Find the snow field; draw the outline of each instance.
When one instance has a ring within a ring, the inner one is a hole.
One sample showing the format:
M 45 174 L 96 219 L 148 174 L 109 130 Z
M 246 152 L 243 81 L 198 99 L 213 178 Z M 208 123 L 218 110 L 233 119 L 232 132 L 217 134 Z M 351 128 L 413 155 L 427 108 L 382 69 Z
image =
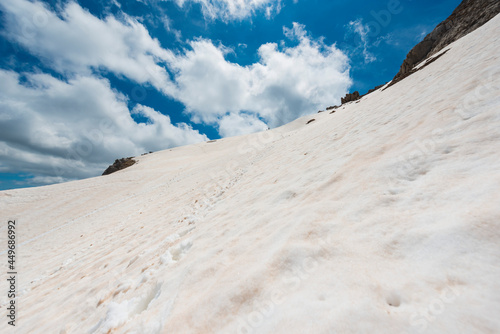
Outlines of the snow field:
M 18 333 L 447 333 L 494 333 L 500 331 L 500 267 L 500 158 L 500 105 L 499 16 L 484 26 L 449 46 L 449 51 L 433 63 L 386 90 L 378 90 L 357 102 L 342 106 L 334 114 L 324 113 L 306 116 L 280 128 L 256 134 L 177 148 L 139 157 L 139 163 L 112 175 L 45 187 L 0 192 L 2 215 L 19 219 L 20 256 Z M 0 305 L 4 308 L 7 298 L 2 295 Z

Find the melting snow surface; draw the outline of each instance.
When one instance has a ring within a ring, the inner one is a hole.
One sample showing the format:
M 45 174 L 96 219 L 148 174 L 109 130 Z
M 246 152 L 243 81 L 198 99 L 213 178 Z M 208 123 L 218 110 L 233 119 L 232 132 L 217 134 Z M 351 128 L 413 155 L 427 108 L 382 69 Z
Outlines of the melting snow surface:
M 449 51 L 433 63 L 385 91 L 374 92 L 357 103 L 347 104 L 332 114 L 327 112 L 302 118 L 280 128 L 262 133 L 173 149 L 140 157 L 138 164 L 112 175 L 45 187 L 0 192 L 3 220 L 18 218 L 19 259 L 18 333 L 491 333 L 500 332 L 500 60 L 500 15 L 483 27 L 451 45 Z M 5 311 L 7 282 L 0 280 L 0 307 Z M 5 246 L 6 226 L 2 223 L 0 240 Z

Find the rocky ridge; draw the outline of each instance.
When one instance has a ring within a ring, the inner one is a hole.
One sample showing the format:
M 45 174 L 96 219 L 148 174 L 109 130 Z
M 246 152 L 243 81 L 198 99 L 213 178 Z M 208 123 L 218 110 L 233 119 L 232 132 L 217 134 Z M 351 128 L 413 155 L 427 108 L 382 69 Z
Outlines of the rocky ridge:
M 410 51 L 393 80 L 391 84 L 398 82 L 414 72 L 414 67 L 424 60 L 436 54 L 450 44 L 480 27 L 497 15 L 500 11 L 500 1 L 496 0 L 464 0 L 453 12 L 446 20 L 442 22 L 418 44 Z
M 433 62 L 443 55 L 444 53 L 439 54 L 430 60 L 423 66 L 416 68 L 421 62 L 435 55 L 452 43 L 482 26 L 494 17 L 500 12 L 500 0 L 463 0 L 447 19 L 442 22 L 409 52 L 400 69 L 391 82 L 387 85 L 386 89 Z M 364 95 L 354 97 L 357 92 L 352 93 L 341 99 L 342 104 L 357 100 L 384 86 L 380 85 L 370 90 Z

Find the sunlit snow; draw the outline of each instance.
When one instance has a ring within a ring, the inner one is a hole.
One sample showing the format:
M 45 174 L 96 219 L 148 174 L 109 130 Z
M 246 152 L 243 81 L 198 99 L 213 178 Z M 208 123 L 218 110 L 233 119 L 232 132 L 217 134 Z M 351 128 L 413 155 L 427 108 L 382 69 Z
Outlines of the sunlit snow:
M 255 134 L 183 147 L 138 157 L 138 164 L 111 175 L 45 187 L 0 192 L 2 220 L 17 218 L 19 291 L 16 333 L 492 333 L 500 331 L 500 220 L 500 15 L 484 26 L 449 46 L 449 51 L 433 63 L 384 91 L 376 91 L 358 102 L 345 105 L 332 114 L 328 111 L 301 118 L 280 128 Z M 0 309 L 7 307 L 7 281 L 0 280 Z M 2 249 L 6 243 L 6 224 L 0 226 Z

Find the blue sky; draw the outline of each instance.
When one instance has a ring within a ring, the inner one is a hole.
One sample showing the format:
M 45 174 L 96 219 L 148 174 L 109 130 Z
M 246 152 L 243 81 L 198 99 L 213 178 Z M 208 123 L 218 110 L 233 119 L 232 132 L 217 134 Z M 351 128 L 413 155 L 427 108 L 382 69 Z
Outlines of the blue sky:
M 219 138 L 249 133 L 279 126 L 296 118 L 339 103 L 344 94 L 358 89 L 360 93 L 392 79 L 409 50 L 457 7 L 460 0 L 429 1 L 425 0 L 356 1 L 330 0 L 94 0 L 69 1 L 2 0 L 0 6 L 0 190 L 43 185 L 97 176 L 116 158 Z

